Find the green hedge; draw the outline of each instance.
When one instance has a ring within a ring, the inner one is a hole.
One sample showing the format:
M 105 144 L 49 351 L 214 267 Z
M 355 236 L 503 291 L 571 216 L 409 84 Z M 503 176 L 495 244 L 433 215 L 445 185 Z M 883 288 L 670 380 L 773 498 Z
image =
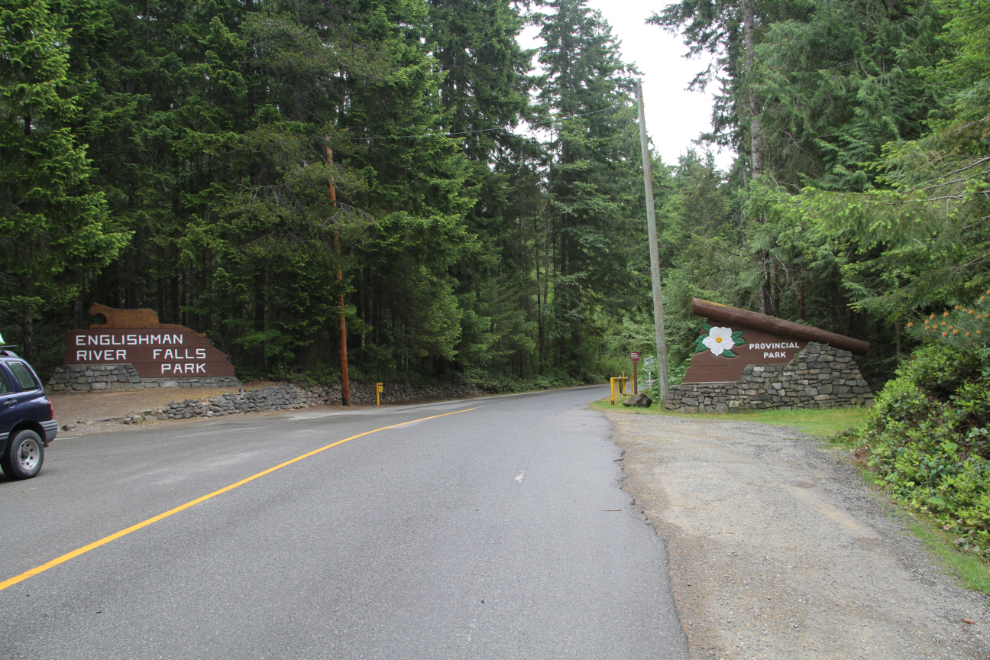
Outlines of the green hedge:
M 858 437 L 859 456 L 864 457 L 898 499 L 912 507 L 930 514 L 955 535 L 960 548 L 990 558 L 990 409 L 990 349 L 985 346 L 956 346 L 939 344 L 920 349 L 898 369 L 898 377 L 885 386 Z

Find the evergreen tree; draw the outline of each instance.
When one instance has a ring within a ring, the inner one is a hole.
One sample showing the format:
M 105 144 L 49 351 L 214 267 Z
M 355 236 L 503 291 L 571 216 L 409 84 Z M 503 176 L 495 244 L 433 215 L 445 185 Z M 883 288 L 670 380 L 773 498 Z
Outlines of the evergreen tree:
M 494 367 L 510 352 L 506 345 L 530 346 L 528 324 L 523 319 L 518 306 L 531 289 L 524 270 L 525 256 L 509 246 L 518 242 L 517 222 L 510 216 L 511 199 L 514 195 L 513 176 L 523 158 L 534 151 L 529 142 L 511 131 L 529 112 L 530 65 L 532 53 L 522 51 L 517 40 L 524 21 L 510 0 L 488 0 L 468 3 L 445 0 L 429 0 L 430 41 L 440 70 L 444 73 L 440 90 L 445 128 L 458 139 L 471 165 L 465 185 L 473 191 L 476 200 L 464 217 L 470 232 L 478 237 L 479 247 L 468 259 L 459 259 L 450 272 L 458 281 L 456 292 L 463 312 L 457 362 L 459 368 Z M 511 297 L 516 304 L 504 305 L 505 298 Z M 504 277 L 505 272 L 514 272 L 516 277 Z
M 777 21 L 768 27 L 760 45 L 756 49 L 758 66 L 752 77 L 751 87 L 762 102 L 761 120 L 767 134 L 768 152 L 777 181 L 837 190 L 860 191 L 874 186 L 874 178 L 867 165 L 880 157 L 882 145 L 892 141 L 914 139 L 922 135 L 926 122 L 937 117 L 945 93 L 922 74 L 924 68 L 933 66 L 943 54 L 936 40 L 942 21 L 929 2 L 912 3 L 911 7 L 879 0 L 858 0 L 853 3 L 818 0 L 812 12 L 802 20 Z
M 634 70 L 620 60 L 619 46 L 600 14 L 587 8 L 582 0 L 555 0 L 546 4 L 554 11 L 540 15 L 542 46 L 538 55 L 545 72 L 538 97 L 546 116 L 560 120 L 549 143 L 548 208 L 552 244 L 555 254 L 548 328 L 548 338 L 555 340 L 556 365 L 579 377 L 590 362 L 584 341 L 598 332 L 596 314 L 602 309 L 610 319 L 624 306 L 630 306 L 632 291 L 628 274 L 628 255 L 622 248 L 640 208 L 630 204 L 638 196 L 638 143 L 631 98 Z
M 76 141 L 71 126 L 78 112 L 77 100 L 67 86 L 68 50 L 67 31 L 43 0 L 24 0 L 4 3 L 0 9 L 0 58 L 5 64 L 0 70 L 0 188 L 3 192 L 0 204 L 0 253 L 2 257 L 2 306 L 20 311 L 25 355 L 32 360 L 34 349 L 32 327 L 35 314 L 59 308 L 75 295 L 79 270 L 94 273 L 111 261 L 126 242 L 127 234 L 115 231 L 109 220 L 104 194 L 89 187 L 90 168 L 85 146 Z

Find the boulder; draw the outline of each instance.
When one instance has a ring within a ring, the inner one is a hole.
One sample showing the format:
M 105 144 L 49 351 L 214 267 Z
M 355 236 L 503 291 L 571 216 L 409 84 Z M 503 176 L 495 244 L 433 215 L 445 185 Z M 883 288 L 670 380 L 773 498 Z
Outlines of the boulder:
M 623 402 L 623 405 L 629 407 L 640 407 L 647 408 L 651 406 L 653 402 L 651 398 L 645 393 L 641 392 L 633 396 Z

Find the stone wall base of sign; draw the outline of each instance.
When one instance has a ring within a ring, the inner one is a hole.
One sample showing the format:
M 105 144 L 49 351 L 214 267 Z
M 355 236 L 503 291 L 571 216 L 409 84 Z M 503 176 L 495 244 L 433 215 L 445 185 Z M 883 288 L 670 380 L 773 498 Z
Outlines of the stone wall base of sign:
M 223 387 L 239 387 L 241 391 L 206 398 L 177 400 L 164 407 L 112 419 L 126 423 L 134 423 L 147 418 L 163 420 L 197 417 L 212 417 L 257 412 L 279 411 L 306 408 L 313 405 L 341 404 L 341 385 L 300 387 L 292 384 L 282 384 L 249 390 L 244 389 L 237 378 L 161 379 L 141 378 L 131 364 L 112 365 L 65 365 L 58 368 L 51 379 L 47 388 L 49 392 L 105 392 L 131 389 Z M 452 399 L 479 395 L 483 393 L 472 385 L 454 384 L 441 384 L 414 386 L 407 383 L 385 383 L 381 398 L 383 404 L 417 401 L 425 399 Z M 350 399 L 353 404 L 374 404 L 376 400 L 375 382 L 350 382 Z
M 144 411 L 143 416 L 161 420 L 197 417 L 213 417 L 258 412 L 282 411 L 307 408 L 314 405 L 339 404 L 341 400 L 340 384 L 331 387 L 313 386 L 305 388 L 290 384 L 280 384 L 275 386 L 224 394 L 202 399 L 189 399 L 171 402 L 168 406 L 159 409 Z M 381 398 L 382 404 L 421 400 L 425 398 L 435 398 L 446 399 L 467 397 L 482 394 L 475 387 L 468 385 L 447 384 L 415 387 L 404 383 L 385 383 Z M 350 399 L 352 404 L 375 404 L 375 383 L 361 383 L 351 382 L 350 387 Z
M 748 365 L 736 383 L 686 383 L 670 388 L 665 408 L 672 411 L 687 413 L 722 413 L 738 409 L 768 409 L 829 408 L 855 406 L 872 406 L 873 394 L 861 373 L 850 352 L 817 343 L 810 343 L 787 364 L 775 365 Z
M 46 389 L 50 392 L 90 392 L 169 388 L 196 388 L 239 387 L 243 384 L 236 377 L 166 378 L 142 378 L 130 363 L 83 365 L 62 365 L 57 367 Z

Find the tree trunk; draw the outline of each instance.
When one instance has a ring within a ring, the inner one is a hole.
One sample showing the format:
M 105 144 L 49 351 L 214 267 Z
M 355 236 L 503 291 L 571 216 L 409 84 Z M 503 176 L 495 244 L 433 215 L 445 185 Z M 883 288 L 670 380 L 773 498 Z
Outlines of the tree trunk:
M 269 330 L 271 321 L 270 303 L 271 275 L 270 269 L 266 269 L 264 277 L 263 300 L 263 329 L 266 334 Z M 269 363 L 267 351 L 262 346 L 264 365 L 266 376 L 269 369 Z
M 136 279 L 136 256 L 134 248 L 130 246 L 125 253 L 125 276 L 126 280 L 125 285 L 125 308 L 134 310 L 137 306 Z
M 772 304 L 773 316 L 780 317 L 780 306 L 782 295 L 780 280 L 780 269 L 779 264 L 776 260 L 772 261 L 773 283 L 773 289 Z
M 766 250 L 758 250 L 757 256 L 760 266 L 762 275 L 762 279 L 759 296 L 759 311 L 763 314 L 770 314 L 771 308 L 770 292 L 771 282 L 771 275 L 768 271 L 769 261 L 769 252 Z
M 571 330 L 574 341 L 573 349 L 573 358 L 577 364 L 581 364 L 583 346 L 582 337 L 583 324 L 580 319 L 581 313 L 581 304 L 582 288 L 576 277 L 580 267 L 577 241 L 569 237 L 568 244 L 569 249 L 568 260 L 568 275 L 572 278 L 571 289 L 572 300 L 570 305 L 574 315 L 574 324 Z
M 33 325 L 32 310 L 28 307 L 24 310 L 22 319 L 23 333 L 23 356 L 29 363 L 33 363 L 34 359 L 33 346 Z
M 181 306 L 179 279 L 177 275 L 170 277 L 171 299 L 171 322 L 174 324 L 182 325 L 181 312 L 180 310 Z
M 746 74 L 750 79 L 747 87 L 747 108 L 750 121 L 751 171 L 753 181 L 758 179 L 764 169 L 764 147 L 759 118 L 760 109 L 758 101 L 751 89 L 752 79 L 755 61 L 755 16 L 753 6 L 754 0 L 742 0 L 743 24 L 743 43 L 745 55 Z
M 84 307 L 82 291 L 80 288 L 80 292 L 76 295 L 74 302 L 74 321 L 73 325 L 76 330 L 85 330 L 84 324 L 83 313 Z
M 188 290 L 187 305 L 195 309 L 198 309 L 198 292 L 197 271 L 195 266 L 190 265 L 188 272 L 188 276 L 189 280 L 187 290 Z M 191 328 L 198 332 L 201 331 L 199 327 L 200 326 L 198 312 L 194 311 L 187 315 L 187 325 Z

